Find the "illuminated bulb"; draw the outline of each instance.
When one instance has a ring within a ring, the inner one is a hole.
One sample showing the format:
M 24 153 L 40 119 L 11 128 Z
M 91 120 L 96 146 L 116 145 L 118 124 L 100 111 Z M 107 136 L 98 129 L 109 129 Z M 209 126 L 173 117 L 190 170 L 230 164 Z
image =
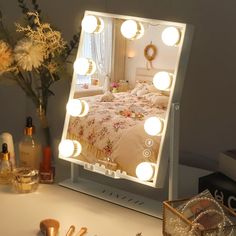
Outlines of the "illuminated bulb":
M 77 156 L 81 153 L 82 149 L 82 148 L 81 144 L 78 141 L 66 139 L 64 140 L 62 140 L 59 145 L 58 150 L 59 148 L 59 155 L 63 157 L 73 157 Z
M 77 116 L 82 117 L 83 117 L 87 115 L 89 111 L 89 107 L 88 103 L 84 100 L 81 100 L 82 106 L 82 110 L 80 115 Z
M 157 117 L 151 117 L 147 119 L 144 124 L 144 128 L 147 134 L 152 135 L 150 136 L 154 136 L 157 135 L 161 133 L 163 128 L 163 121 Z
M 70 115 L 75 117 L 80 115 L 82 110 L 82 104 L 80 100 L 78 99 L 72 99 L 67 103 L 66 107 L 67 111 Z
M 95 62 L 91 59 L 85 58 L 79 58 L 75 60 L 74 65 L 74 69 L 77 74 L 82 75 L 92 75 L 96 70 L 96 66 Z
M 162 72 L 159 72 L 154 75 L 153 82 L 154 86 L 159 90 L 168 90 L 170 88 L 172 81 L 172 77 L 170 73 L 164 71 L 160 71 Z
M 154 173 L 154 169 L 151 163 L 147 162 L 143 162 L 139 164 L 136 168 L 136 175 L 138 178 L 139 179 L 143 181 L 148 181 L 152 179 Z
M 78 141 L 74 140 L 73 139 L 74 148 L 73 157 L 79 156 L 82 150 L 82 146 L 81 145 Z
M 144 34 L 144 30 L 143 25 L 139 22 L 132 20 L 127 20 L 123 22 L 121 26 L 121 32 L 124 37 L 128 39 L 134 40 L 135 39 L 140 39 L 143 35 Z
M 173 46 L 177 44 L 180 40 L 180 36 L 181 36 L 180 32 L 177 28 L 173 27 L 168 27 L 164 29 L 162 33 L 162 36 L 161 36 L 164 43 L 168 46 Z
M 99 17 L 91 15 L 88 15 L 84 17 L 82 21 L 82 27 L 85 32 L 90 33 L 100 33 L 104 28 L 104 21 Z

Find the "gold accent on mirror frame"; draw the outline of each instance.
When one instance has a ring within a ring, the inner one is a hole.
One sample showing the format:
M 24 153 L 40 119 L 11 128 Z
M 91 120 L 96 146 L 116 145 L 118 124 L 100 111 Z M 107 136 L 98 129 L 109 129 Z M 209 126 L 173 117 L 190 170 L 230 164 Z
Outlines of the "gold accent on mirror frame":
M 153 68 L 152 61 L 156 58 L 157 52 L 157 47 L 150 42 L 151 43 L 147 45 L 144 50 L 144 55 L 147 61 L 146 66 L 147 69 L 150 69 Z M 150 64 L 150 68 L 149 67 Z

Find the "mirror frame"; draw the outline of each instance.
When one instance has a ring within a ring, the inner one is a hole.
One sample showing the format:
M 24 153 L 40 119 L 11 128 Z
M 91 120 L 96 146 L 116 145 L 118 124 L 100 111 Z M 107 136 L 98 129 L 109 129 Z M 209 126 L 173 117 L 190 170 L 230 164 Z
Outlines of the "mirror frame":
M 180 100 L 182 92 L 189 54 L 192 37 L 193 30 L 191 26 L 183 23 L 181 23 L 166 21 L 153 19 L 149 19 L 132 16 L 119 15 L 99 12 L 89 11 L 85 11 L 84 16 L 89 15 L 93 15 L 103 17 L 111 17 L 125 20 L 127 19 L 131 19 L 142 22 L 151 24 L 152 23 L 181 28 L 181 39 L 178 45 L 179 48 L 177 58 L 176 67 L 176 71 L 174 71 L 173 79 L 172 83 L 173 83 L 169 98 L 169 104 L 166 112 L 165 123 L 163 130 L 163 134 L 164 136 L 161 140 L 160 147 L 157 159 L 155 174 L 152 182 L 144 182 L 134 177 L 127 175 L 122 175 L 122 173 L 118 175 L 111 174 L 107 174 L 97 165 L 88 164 L 82 161 L 72 158 L 66 158 L 59 155 L 59 158 L 81 166 L 85 169 L 111 177 L 116 178 L 120 178 L 132 181 L 149 186 L 149 187 L 162 188 L 164 184 L 165 178 L 168 171 L 168 165 L 170 153 L 171 127 L 170 120 L 171 108 L 171 104 L 176 103 L 180 103 Z M 62 140 L 66 139 L 68 126 L 69 124 L 70 115 L 66 112 L 64 127 L 62 136 Z M 75 92 L 76 86 L 76 74 L 74 71 L 70 91 L 69 100 L 73 98 Z M 77 58 L 83 43 L 83 36 L 84 32 L 82 30 L 78 49 Z

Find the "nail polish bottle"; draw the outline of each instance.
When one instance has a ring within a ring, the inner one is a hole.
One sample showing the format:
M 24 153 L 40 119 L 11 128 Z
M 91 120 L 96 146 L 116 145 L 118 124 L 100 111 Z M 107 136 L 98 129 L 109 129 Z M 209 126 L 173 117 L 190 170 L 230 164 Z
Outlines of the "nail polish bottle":
M 50 184 L 54 182 L 55 170 L 55 169 L 51 164 L 51 148 L 49 147 L 45 147 L 43 150 L 43 158 L 40 167 L 39 175 L 40 179 L 40 183 L 46 183 Z
M 2 152 L 0 154 L 0 184 L 11 184 L 12 178 L 12 164 L 10 160 L 10 153 L 8 151 L 8 147 L 6 143 L 3 143 L 2 146 Z

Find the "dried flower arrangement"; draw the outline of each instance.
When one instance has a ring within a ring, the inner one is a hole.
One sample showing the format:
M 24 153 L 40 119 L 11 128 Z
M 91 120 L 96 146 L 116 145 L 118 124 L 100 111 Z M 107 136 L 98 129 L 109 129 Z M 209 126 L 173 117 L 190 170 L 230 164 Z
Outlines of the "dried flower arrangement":
M 10 37 L 3 23 L 3 17 L 0 11 L 0 75 L 4 75 L 4 79 L 6 78 L 14 80 L 23 90 L 27 96 L 31 98 L 37 110 L 37 112 L 46 135 L 46 144 L 50 146 L 50 133 L 46 117 L 49 97 L 54 94 L 51 89 L 51 85 L 59 80 L 60 80 L 62 71 L 64 68 L 72 51 L 77 45 L 79 41 L 80 33 L 75 34 L 69 44 L 67 44 L 62 37 L 61 33 L 53 28 L 49 23 L 43 23 L 40 9 L 37 0 L 32 0 L 31 2 L 24 0 L 18 0 L 18 3 L 26 20 L 26 26 L 16 23 L 16 31 L 21 36 L 18 38 Z M 31 11 L 28 4 L 30 4 Z

